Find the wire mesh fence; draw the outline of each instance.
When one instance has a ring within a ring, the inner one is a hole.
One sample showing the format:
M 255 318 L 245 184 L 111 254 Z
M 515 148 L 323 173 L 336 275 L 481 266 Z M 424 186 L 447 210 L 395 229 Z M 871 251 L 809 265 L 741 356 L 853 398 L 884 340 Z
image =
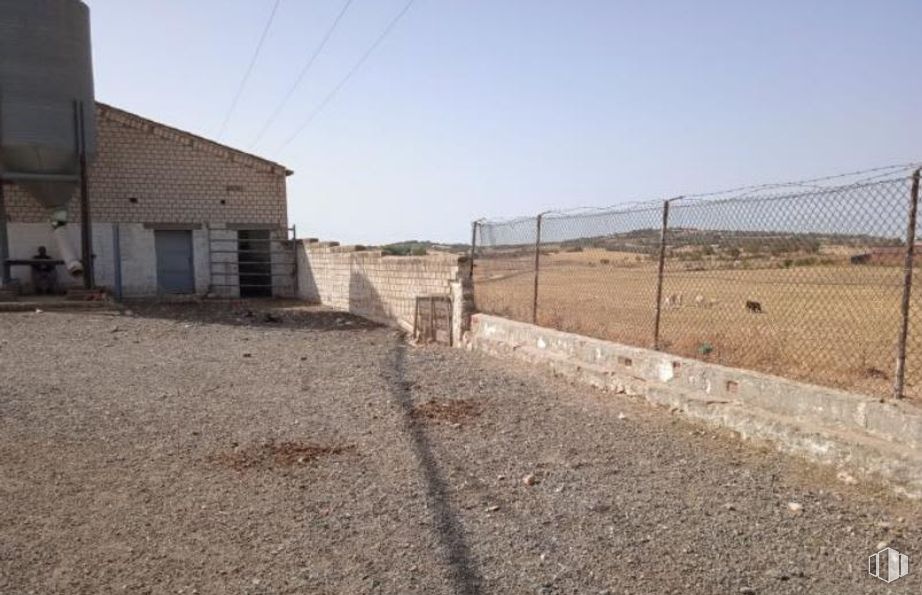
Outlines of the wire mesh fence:
M 574 213 L 550 213 L 510 221 L 476 221 L 474 232 L 474 291 L 477 310 L 566 331 L 868 394 L 922 397 L 922 296 L 922 287 L 912 295 L 910 275 L 922 252 L 914 256 L 918 231 L 914 218 L 914 176 L 900 177 L 791 191 L 791 187 L 757 188 L 733 197 L 681 198 L 620 208 Z M 898 368 L 901 352 L 905 357 L 905 375 Z M 900 348 L 904 323 L 907 334 L 905 350 Z

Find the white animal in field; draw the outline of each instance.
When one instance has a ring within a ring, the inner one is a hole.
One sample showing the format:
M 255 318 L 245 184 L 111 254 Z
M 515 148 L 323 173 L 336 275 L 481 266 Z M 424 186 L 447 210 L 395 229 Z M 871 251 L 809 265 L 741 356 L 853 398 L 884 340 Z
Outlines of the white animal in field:
M 663 303 L 666 308 L 680 308 L 682 305 L 682 297 L 683 297 L 681 293 L 677 293 L 668 295 Z
M 699 308 L 709 308 L 713 307 L 720 302 L 715 298 L 709 298 L 701 294 L 697 294 L 694 299 L 695 306 Z

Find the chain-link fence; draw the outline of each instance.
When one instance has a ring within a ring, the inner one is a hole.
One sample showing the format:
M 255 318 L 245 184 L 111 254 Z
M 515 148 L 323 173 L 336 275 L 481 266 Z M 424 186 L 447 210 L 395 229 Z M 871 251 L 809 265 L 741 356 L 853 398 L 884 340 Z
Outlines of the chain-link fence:
M 922 258 L 922 245 L 916 255 L 915 205 L 918 201 L 918 173 L 913 176 L 796 191 L 763 189 L 729 198 L 682 198 L 595 211 L 552 213 L 507 221 L 479 221 L 474 224 L 474 289 L 477 310 L 566 331 L 868 394 L 922 397 L 922 307 L 922 287 L 911 293 L 911 265 Z M 899 370 L 904 357 L 905 375 Z

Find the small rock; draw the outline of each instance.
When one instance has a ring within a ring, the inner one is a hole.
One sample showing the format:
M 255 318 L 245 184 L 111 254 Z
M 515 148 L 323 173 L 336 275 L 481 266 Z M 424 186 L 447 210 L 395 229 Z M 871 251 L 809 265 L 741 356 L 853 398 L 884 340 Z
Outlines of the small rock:
M 251 358 L 252 356 L 252 354 L 248 352 L 244 352 L 242 356 L 245 358 Z
M 623 420 L 627 418 L 626 414 L 622 413 L 624 412 L 619 412 L 618 417 L 619 420 Z
M 801 513 L 803 510 L 803 505 L 797 502 L 792 501 L 787 504 L 789 510 L 794 513 Z
M 522 479 L 522 483 L 527 486 L 532 486 L 538 483 L 537 477 L 533 474 L 526 474 Z
M 43 313 L 43 310 L 36 308 L 34 312 L 34 313 L 39 314 Z
M 890 545 L 888 541 L 882 541 L 878 543 L 877 542 L 876 548 L 877 550 L 881 550 L 886 548 Z
M 489 513 L 490 513 L 498 511 L 501 508 L 497 505 L 491 505 L 493 506 L 489 506 L 484 510 Z
M 755 592 L 756 593 L 754 589 L 750 587 L 740 587 L 739 592 L 743 595 L 755 595 Z
M 838 480 L 849 485 L 854 485 L 858 483 L 857 479 L 850 474 L 844 471 L 840 471 L 837 475 Z

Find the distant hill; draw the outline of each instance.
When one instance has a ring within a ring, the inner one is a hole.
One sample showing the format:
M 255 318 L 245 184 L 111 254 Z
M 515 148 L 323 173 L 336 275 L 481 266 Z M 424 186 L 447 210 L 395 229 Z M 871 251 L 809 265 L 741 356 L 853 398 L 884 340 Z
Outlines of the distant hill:
M 465 254 L 470 249 L 468 245 L 460 244 L 447 244 L 428 241 L 411 240 L 384 245 L 378 248 L 386 255 L 407 256 L 419 256 L 436 253 Z

